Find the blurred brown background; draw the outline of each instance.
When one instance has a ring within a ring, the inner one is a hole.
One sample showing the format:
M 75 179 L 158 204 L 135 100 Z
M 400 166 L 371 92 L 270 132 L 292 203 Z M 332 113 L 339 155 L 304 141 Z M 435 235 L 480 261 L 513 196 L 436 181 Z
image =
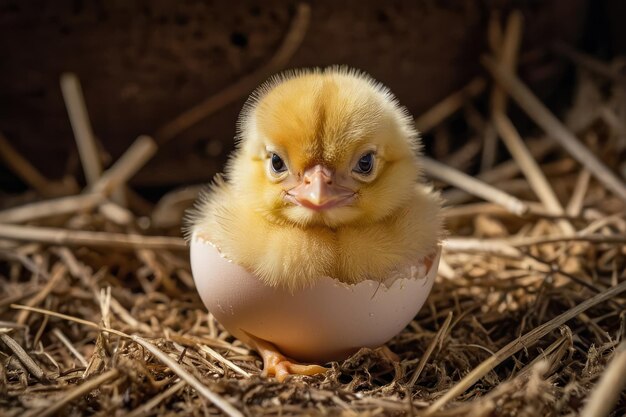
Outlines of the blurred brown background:
M 141 134 L 151 134 L 174 117 L 265 64 L 278 49 L 296 11 L 296 2 L 170 1 L 85 0 L 43 1 L 0 0 L 0 130 L 16 148 L 49 178 L 82 174 L 76 148 L 59 86 L 59 76 L 69 70 L 80 77 L 93 129 L 105 152 L 114 160 Z M 486 30 L 489 17 L 498 10 L 503 17 L 513 8 L 519 8 L 525 15 L 523 50 L 520 61 L 520 75 L 553 107 L 567 102 L 572 75 L 567 62 L 550 51 L 553 41 L 561 40 L 604 59 L 626 51 L 626 32 L 621 24 L 626 14 L 626 3 L 619 0 L 591 1 L 584 0 L 500 1 L 421 0 L 388 2 L 332 1 L 311 2 L 311 21 L 303 43 L 288 63 L 287 68 L 346 64 L 363 69 L 392 89 L 415 117 L 480 73 L 479 56 L 487 51 Z M 169 141 L 132 181 L 132 186 L 151 199 L 172 187 L 208 181 L 221 167 L 233 144 L 235 122 L 246 95 Z M 5 192 L 21 191 L 26 187 L 5 167 L 0 166 L 0 188 Z

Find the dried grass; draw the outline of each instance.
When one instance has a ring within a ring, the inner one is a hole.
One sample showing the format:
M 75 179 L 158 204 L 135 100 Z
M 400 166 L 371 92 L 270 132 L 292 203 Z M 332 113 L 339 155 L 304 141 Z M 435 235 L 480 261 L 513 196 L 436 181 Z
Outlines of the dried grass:
M 505 30 L 490 22 L 490 40 L 503 65 L 485 61 L 502 85 L 491 84 L 498 107 L 481 122 L 472 123 L 481 144 L 453 155 L 456 166 L 480 165 L 483 170 L 473 182 L 463 181 L 445 193 L 467 203 L 446 211 L 450 233 L 437 282 L 426 305 L 409 326 L 386 345 L 401 358 L 394 363 L 384 351 L 363 349 L 343 362 L 335 362 L 325 375 L 291 378 L 285 384 L 260 377 L 261 358 L 227 333 L 205 310 L 196 293 L 177 225 L 169 230 L 151 228 L 150 221 L 111 201 L 128 179 L 155 151 L 155 143 L 145 136 L 109 172 L 91 172 L 91 185 L 83 194 L 53 199 L 0 211 L 0 414 L 4 416 L 94 415 L 171 416 L 230 415 L 270 416 L 313 415 L 364 416 L 494 416 L 621 415 L 626 412 L 624 338 L 626 331 L 626 205 L 622 198 L 623 180 L 614 175 L 625 156 L 624 119 L 606 116 L 622 114 L 626 100 L 618 87 L 622 77 L 604 77 L 610 70 L 593 61 L 596 76 L 580 71 L 577 101 L 570 113 L 593 116 L 564 125 L 543 107 L 528 113 L 549 131 L 560 135 L 559 141 L 577 140 L 575 145 L 531 147 L 534 142 L 517 140 L 518 132 L 492 126 L 505 116 L 506 95 L 516 88 L 515 100 L 528 100 L 528 91 L 517 92 L 520 81 L 512 77 L 510 38 L 520 28 L 519 16 L 512 18 L 514 28 Z M 488 86 L 481 79 L 436 107 L 428 118 L 429 127 L 443 122 Z M 490 204 L 471 201 L 476 180 L 483 184 L 481 197 L 489 199 L 501 179 L 515 180 L 526 187 L 503 190 L 529 209 L 519 213 L 495 197 Z M 494 165 L 493 144 L 495 131 L 504 136 L 516 159 Z M 174 191 L 176 204 L 159 204 L 159 216 L 171 224 L 186 204 L 180 191 Z M 27 173 L 35 188 L 44 188 L 47 181 L 18 166 L 15 173 Z M 308 11 L 293 23 L 299 40 L 304 35 Z M 602 98 L 603 112 L 590 108 L 585 93 Z M 82 135 L 86 159 L 92 158 L 93 135 Z M 452 167 L 444 167 L 439 178 L 467 178 Z M 575 61 L 583 58 L 562 47 L 557 49 Z M 89 133 L 90 127 L 79 117 L 73 121 Z M 581 146 L 587 156 L 595 154 L 597 158 L 580 158 Z

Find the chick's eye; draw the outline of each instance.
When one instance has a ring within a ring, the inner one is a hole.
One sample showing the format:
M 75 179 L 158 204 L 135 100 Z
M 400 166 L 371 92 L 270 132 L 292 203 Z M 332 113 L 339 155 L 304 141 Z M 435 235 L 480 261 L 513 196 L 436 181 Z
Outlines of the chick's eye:
M 287 168 L 283 160 L 277 154 L 273 153 L 271 155 L 271 164 L 272 170 L 276 173 L 280 173 L 285 172 Z
M 355 172 L 361 174 L 368 174 L 372 171 L 374 163 L 374 158 L 373 153 L 370 152 L 362 156 L 358 161 L 356 165 L 353 170 Z

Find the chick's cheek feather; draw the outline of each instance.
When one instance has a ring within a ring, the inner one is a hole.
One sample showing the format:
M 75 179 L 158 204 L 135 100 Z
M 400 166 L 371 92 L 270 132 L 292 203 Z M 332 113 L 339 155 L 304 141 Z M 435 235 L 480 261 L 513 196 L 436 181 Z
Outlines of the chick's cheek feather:
M 334 68 L 293 72 L 275 77 L 258 89 L 247 102 L 240 116 L 237 148 L 228 163 L 225 180 L 218 179 L 200 199 L 188 217 L 190 231 L 204 236 L 220 249 L 224 256 L 252 272 L 268 285 L 295 290 L 312 285 L 320 277 L 329 276 L 346 283 L 355 283 L 368 279 L 383 281 L 398 267 L 434 253 L 441 236 L 440 202 L 437 196 L 421 184 L 418 153 L 421 146 L 412 120 L 387 89 L 364 74 L 343 68 Z

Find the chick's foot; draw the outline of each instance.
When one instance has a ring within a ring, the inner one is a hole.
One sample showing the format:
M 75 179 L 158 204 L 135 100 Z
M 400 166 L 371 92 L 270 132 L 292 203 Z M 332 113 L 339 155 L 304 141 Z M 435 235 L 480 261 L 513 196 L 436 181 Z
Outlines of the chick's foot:
M 269 377 L 274 376 L 279 382 L 283 382 L 291 375 L 314 375 L 326 372 L 328 369 L 322 366 L 310 364 L 310 365 L 299 363 L 285 356 L 272 344 L 266 341 L 257 338 L 253 338 L 253 342 L 254 346 L 263 359 L 263 367 L 262 376 Z

